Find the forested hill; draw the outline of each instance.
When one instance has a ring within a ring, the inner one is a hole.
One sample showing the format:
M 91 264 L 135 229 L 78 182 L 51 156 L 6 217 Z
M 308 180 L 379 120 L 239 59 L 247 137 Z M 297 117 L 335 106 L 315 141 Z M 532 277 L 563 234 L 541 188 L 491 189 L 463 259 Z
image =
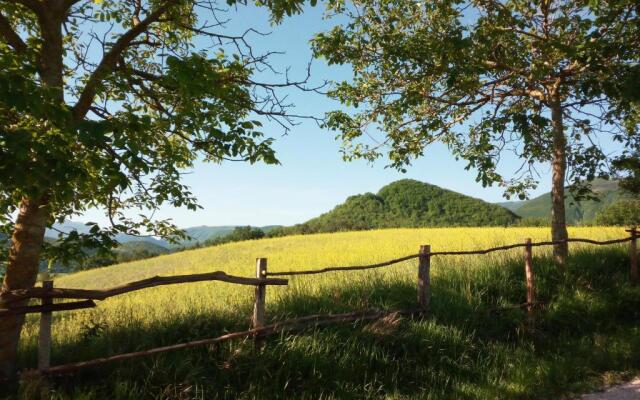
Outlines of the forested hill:
M 352 196 L 329 212 L 301 224 L 274 230 L 271 235 L 281 235 L 302 233 L 330 232 L 384 228 L 413 227 L 462 226 L 502 226 L 516 223 L 519 217 L 504 207 L 467 196 L 429 184 L 406 178 L 383 187 L 377 194 L 368 193 Z
M 574 200 L 569 192 L 565 201 L 566 215 L 567 223 L 572 224 L 593 223 L 599 211 L 625 197 L 618 187 L 618 182 L 613 180 L 609 181 L 600 179 L 597 179 L 592 182 L 592 190 L 598 199 L 578 202 Z M 500 203 L 514 212 L 521 217 L 526 218 L 535 218 L 550 219 L 551 211 L 551 199 L 550 192 L 529 200 L 514 202 Z

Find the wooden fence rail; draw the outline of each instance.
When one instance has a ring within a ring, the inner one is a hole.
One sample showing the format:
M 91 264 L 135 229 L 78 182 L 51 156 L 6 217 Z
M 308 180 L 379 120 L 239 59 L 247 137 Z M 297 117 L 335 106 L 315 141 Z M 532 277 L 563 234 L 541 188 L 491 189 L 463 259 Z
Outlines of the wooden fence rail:
M 82 301 L 59 303 L 47 305 L 16 306 L 12 305 L 5 309 L 0 309 L 0 317 L 7 315 L 38 313 L 58 311 L 66 311 L 96 307 L 96 303 L 92 300 L 86 300 Z
M 630 280 L 635 285 L 639 282 L 637 246 L 638 230 L 631 228 L 629 237 L 604 241 L 576 238 L 559 241 L 533 242 L 529 238 L 522 243 L 496 247 L 482 250 L 432 252 L 430 245 L 422 245 L 418 253 L 375 264 L 354 266 L 330 267 L 314 270 L 271 272 L 267 271 L 267 258 L 256 259 L 256 278 L 232 276 L 220 271 L 208 273 L 162 277 L 158 276 L 102 290 L 55 288 L 52 281 L 44 281 L 42 287 L 0 293 L 0 301 L 4 308 L 0 309 L 0 315 L 36 313 L 41 313 L 39 338 L 38 369 L 21 373 L 23 378 L 67 373 L 112 362 L 138 358 L 171 351 L 213 344 L 236 338 L 253 337 L 257 346 L 263 346 L 264 336 L 286 329 L 295 329 L 311 324 L 317 326 L 350 321 L 375 319 L 394 313 L 403 315 L 419 313 L 423 315 L 428 312 L 431 295 L 431 283 L 430 272 L 431 258 L 435 256 L 466 255 L 478 255 L 524 247 L 524 272 L 526 291 L 526 306 L 531 322 L 534 315 L 534 306 L 540 304 L 536 299 L 535 276 L 532 248 L 568 242 L 608 245 L 629 242 Z M 255 286 L 254 303 L 250 330 L 231 333 L 213 339 L 205 339 L 87 361 L 50 367 L 52 312 L 95 307 L 94 300 L 104 300 L 110 297 L 152 287 L 201 281 L 221 281 L 235 284 Z M 266 285 L 288 285 L 288 279 L 267 278 L 271 276 L 290 276 L 315 274 L 338 271 L 368 270 L 392 265 L 418 257 L 417 292 L 417 309 L 394 311 L 369 311 L 329 315 L 313 315 L 266 325 Z M 53 304 L 53 299 L 84 299 L 80 301 Z M 41 305 L 24 305 L 28 299 L 41 299 Z
M 60 288 L 55 288 L 52 280 L 44 281 L 41 287 L 4 292 L 0 294 L 0 299 L 5 308 L 0 309 L 0 317 L 9 314 L 41 313 L 38 340 L 38 375 L 46 375 L 42 372 L 51 370 L 50 364 L 52 335 L 52 312 L 96 307 L 94 300 L 101 300 L 139 290 L 160 286 L 186 283 L 210 281 L 219 281 L 242 285 L 251 285 L 256 287 L 256 306 L 260 308 L 261 327 L 264 323 L 265 303 L 265 285 L 288 285 L 288 279 L 269 278 L 263 273 L 259 273 L 257 279 L 229 275 L 221 271 L 208 273 L 162 277 L 157 276 L 107 289 L 95 290 Z M 54 304 L 53 299 L 86 299 L 82 301 Z M 22 305 L 30 299 L 41 299 L 41 305 Z M 48 384 L 45 378 L 39 381 L 43 394 L 47 390 Z M 266 273 L 266 259 L 258 259 L 258 267 L 263 266 Z M 95 361 L 75 364 L 91 366 L 95 364 Z M 258 304 L 258 289 L 262 294 L 259 307 Z M 122 358 L 126 360 L 126 355 L 114 356 L 115 360 Z M 155 353 L 150 350 L 149 355 Z M 52 367 L 55 372 L 57 367 Z
M 209 281 L 221 281 L 235 284 L 255 286 L 256 285 L 287 285 L 288 281 L 285 279 L 262 279 L 241 277 L 229 275 L 221 271 L 198 274 L 171 276 L 165 277 L 157 276 L 142 280 L 128 283 L 123 285 L 107 289 L 95 290 L 60 288 L 34 287 L 35 288 L 17 290 L 1 293 L 0 298 L 4 304 L 10 304 L 36 298 L 43 299 L 47 298 L 70 299 L 103 300 L 115 296 L 143 289 L 160 286 L 185 283 Z
M 375 264 L 356 266 L 341 266 L 329 267 L 313 270 L 296 270 L 288 271 L 268 272 L 266 276 L 285 276 L 308 275 L 330 272 L 341 271 L 350 271 L 371 269 L 385 267 L 415 258 L 420 258 L 421 253 L 406 256 L 388 261 Z M 598 245 L 606 245 L 617 244 L 632 241 L 635 236 L 630 236 L 624 238 L 602 241 L 580 238 L 573 238 L 557 241 L 534 242 L 529 245 L 535 247 L 546 246 L 564 243 L 584 243 Z M 487 249 L 463 251 L 440 251 L 430 252 L 430 256 L 475 255 L 482 255 L 498 251 L 504 251 L 528 246 L 528 244 L 522 243 L 508 245 L 495 247 Z

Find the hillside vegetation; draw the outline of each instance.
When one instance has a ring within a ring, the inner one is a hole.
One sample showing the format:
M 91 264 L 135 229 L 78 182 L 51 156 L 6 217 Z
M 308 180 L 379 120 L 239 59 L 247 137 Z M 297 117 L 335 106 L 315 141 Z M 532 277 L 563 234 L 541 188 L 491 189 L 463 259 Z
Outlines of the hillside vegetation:
M 629 198 L 627 199 L 621 199 L 601 209 L 596 216 L 596 223 L 600 225 L 613 226 L 640 226 L 640 198 Z
M 617 181 L 609 181 L 597 179 L 591 184 L 595 195 L 599 198 L 596 200 L 586 200 L 578 202 L 569 194 L 565 201 L 566 215 L 567 223 L 571 224 L 594 223 L 599 212 L 605 208 L 615 203 L 625 196 L 619 190 Z M 539 218 L 550 219 L 551 211 L 551 197 L 550 192 L 529 200 L 522 201 L 499 203 L 523 218 Z
M 301 224 L 290 227 L 272 230 L 271 235 L 275 236 L 288 234 L 330 232 L 390 228 L 432 227 L 449 226 L 506 226 L 517 222 L 518 217 L 506 208 L 419 181 L 406 179 L 394 182 L 384 187 L 376 194 L 369 193 L 352 196 L 329 212 Z
M 628 247 L 615 246 L 607 250 L 575 245 L 565 273 L 552 265 L 547 248 L 534 248 L 534 264 L 540 299 L 546 306 L 538 315 L 534 336 L 526 328 L 526 312 L 512 306 L 525 302 L 521 249 L 478 257 L 433 258 L 431 312 L 427 317 L 352 324 L 271 337 L 263 351 L 255 352 L 250 340 L 185 351 L 110 366 L 53 380 L 54 399 L 182 399 L 273 399 L 277 398 L 340 399 L 559 399 L 629 375 L 640 368 L 640 289 L 628 285 Z M 103 288 L 157 275 L 170 275 L 222 270 L 234 275 L 255 276 L 255 257 L 267 257 L 270 271 L 373 263 L 417 252 L 420 244 L 431 244 L 434 251 L 476 249 L 522 241 L 525 237 L 548 241 L 548 228 L 432 228 L 428 229 L 397 229 L 297 236 L 234 243 L 182 252 L 65 276 L 55 281 L 57 287 Z M 107 300 L 94 309 L 54 314 L 53 365 L 215 336 L 248 327 L 254 288 L 217 282 L 154 288 Z M 309 314 L 345 312 L 371 308 L 394 309 L 415 306 L 417 262 L 411 260 L 386 269 L 307 276 L 291 279 L 289 286 L 267 288 L 267 320 L 272 321 Z M 22 366 L 34 366 L 36 361 L 37 319 L 30 315 L 21 347 Z M 570 236 L 603 239 L 623 237 L 623 228 L 570 228 Z
M 131 241 L 120 244 L 115 250 L 114 253 L 116 261 L 120 263 L 125 262 L 153 257 L 169 253 L 170 251 L 164 247 L 151 242 L 141 241 Z

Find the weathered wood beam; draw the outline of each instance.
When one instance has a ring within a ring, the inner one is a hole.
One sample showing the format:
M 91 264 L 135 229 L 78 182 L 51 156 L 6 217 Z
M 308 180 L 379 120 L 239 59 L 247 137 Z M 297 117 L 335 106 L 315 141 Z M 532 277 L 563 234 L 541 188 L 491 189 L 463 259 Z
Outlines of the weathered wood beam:
M 100 300 L 119 295 L 143 289 L 159 286 L 194 282 L 213 281 L 219 281 L 244 285 L 288 285 L 287 279 L 261 279 L 241 277 L 229 275 L 221 271 L 216 272 L 187 275 L 170 276 L 166 277 L 157 276 L 142 280 L 107 289 L 97 290 L 81 289 L 59 288 L 47 289 L 38 287 L 27 289 L 16 290 L 3 293 L 0 296 L 6 304 L 32 298 L 58 298 L 77 299 Z

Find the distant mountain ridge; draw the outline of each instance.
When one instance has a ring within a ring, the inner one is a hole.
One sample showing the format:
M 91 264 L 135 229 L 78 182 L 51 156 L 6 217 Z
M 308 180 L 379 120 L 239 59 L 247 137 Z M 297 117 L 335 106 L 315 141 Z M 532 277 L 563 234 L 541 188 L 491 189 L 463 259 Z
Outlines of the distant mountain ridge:
M 205 225 L 187 228 L 184 231 L 193 239 L 183 241 L 177 246 L 188 246 L 198 244 L 202 244 L 208 241 L 231 234 L 235 228 L 241 227 L 243 225 L 213 226 L 208 226 Z M 256 227 L 267 233 L 276 228 L 280 228 L 280 225 L 268 225 L 266 226 L 262 226 Z M 175 245 L 169 245 L 169 247 L 175 247 Z
M 121 234 L 116 235 L 116 240 L 122 244 L 134 242 L 144 242 L 170 249 L 194 245 L 229 234 L 237 227 L 242 225 L 216 226 L 209 226 L 204 225 L 200 226 L 185 228 L 184 230 L 191 239 L 183 240 L 177 244 L 173 244 L 163 239 L 152 237 Z M 53 225 L 55 229 L 46 229 L 45 237 L 57 238 L 60 230 L 65 233 L 75 230 L 79 233 L 84 234 L 89 233 L 90 227 L 83 222 L 69 221 L 65 221 L 65 223 Z M 269 226 L 258 227 L 266 233 L 273 229 L 278 228 L 278 225 L 267 225 Z
M 605 207 L 614 203 L 624 197 L 618 186 L 618 182 L 614 180 L 607 180 L 597 179 L 592 182 L 592 190 L 599 196 L 599 201 L 591 200 L 576 202 L 569 194 L 565 201 L 566 215 L 567 223 L 571 224 L 590 223 L 594 221 L 597 213 Z M 551 211 L 551 197 L 549 192 L 529 200 L 497 203 L 509 209 L 521 217 L 526 218 L 539 218 L 550 219 Z
M 48 228 L 45 233 L 45 237 L 57 238 L 60 232 L 67 233 L 75 230 L 80 234 L 88 234 L 90 229 L 84 222 L 70 221 L 66 221 L 61 224 L 55 224 L 52 228 Z M 125 243 L 135 241 L 140 241 L 152 243 L 164 247 L 168 247 L 168 242 L 164 240 L 151 237 L 127 235 L 128 234 L 119 234 L 114 238 L 120 243 Z
M 377 194 L 367 193 L 348 197 L 344 203 L 338 205 L 332 210 L 304 223 L 290 227 L 281 228 L 273 231 L 272 235 L 283 235 L 301 233 L 329 232 L 386 228 L 399 228 L 453 226 L 506 226 L 517 222 L 519 217 L 504 207 L 415 180 L 403 179 L 382 187 Z
M 95 250 L 85 249 L 86 259 L 71 262 L 67 264 L 57 263 L 53 266 L 53 271 L 57 273 L 89 268 L 153 257 L 199 246 L 204 244 L 211 245 L 217 239 L 224 237 L 234 232 L 235 228 L 243 226 L 202 226 L 185 228 L 184 230 L 191 238 L 175 244 L 159 238 L 119 234 L 115 236 L 119 244 L 109 256 L 95 256 Z M 63 224 L 57 224 L 51 229 L 46 229 L 45 240 L 51 242 L 55 242 L 60 232 L 68 233 L 74 230 L 82 234 L 88 234 L 91 227 L 82 222 L 72 221 L 67 221 Z M 275 225 L 256 227 L 265 233 L 281 226 Z M 47 261 L 42 259 L 39 270 L 44 271 L 47 267 Z

